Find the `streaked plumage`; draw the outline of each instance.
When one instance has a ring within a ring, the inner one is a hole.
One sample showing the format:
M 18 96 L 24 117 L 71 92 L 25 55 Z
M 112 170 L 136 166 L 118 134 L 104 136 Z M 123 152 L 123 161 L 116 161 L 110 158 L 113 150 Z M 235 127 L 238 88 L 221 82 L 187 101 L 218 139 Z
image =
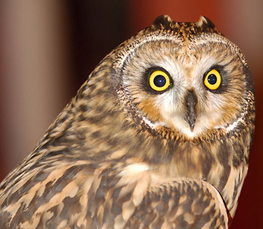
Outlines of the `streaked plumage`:
M 3 181 L 0 186 L 0 228 L 226 228 L 235 212 L 239 195 L 247 172 L 249 151 L 254 129 L 255 110 L 253 80 L 245 58 L 239 48 L 223 36 L 207 18 L 201 17 L 197 23 L 180 23 L 172 21 L 168 16 L 161 16 L 155 20 L 154 24 L 120 45 L 101 61 L 72 100 L 61 113 L 32 153 L 12 172 Z

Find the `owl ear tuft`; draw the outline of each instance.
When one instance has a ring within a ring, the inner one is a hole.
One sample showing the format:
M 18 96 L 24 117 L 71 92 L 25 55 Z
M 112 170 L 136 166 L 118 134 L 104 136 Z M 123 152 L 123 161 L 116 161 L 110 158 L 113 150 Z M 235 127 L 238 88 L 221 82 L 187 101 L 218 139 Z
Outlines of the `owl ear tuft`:
M 202 29 L 204 31 L 205 31 L 209 29 L 215 29 L 215 25 L 214 24 L 211 20 L 204 16 L 201 16 L 198 22 L 196 22 L 196 25 Z
M 167 15 L 162 15 L 160 16 L 159 16 L 154 20 L 153 25 L 156 25 L 154 26 L 159 27 L 160 25 L 165 28 L 169 28 L 172 22 L 173 23 L 175 22 Z

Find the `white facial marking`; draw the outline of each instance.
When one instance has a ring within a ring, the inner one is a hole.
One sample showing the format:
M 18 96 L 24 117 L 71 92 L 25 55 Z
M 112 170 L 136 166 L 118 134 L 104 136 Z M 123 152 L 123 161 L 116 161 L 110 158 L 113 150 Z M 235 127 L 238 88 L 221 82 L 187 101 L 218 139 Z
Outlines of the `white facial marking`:
M 242 113 L 240 117 L 235 121 L 231 124 L 226 127 L 224 126 L 219 126 L 215 128 L 222 129 L 223 129 L 227 132 L 229 132 L 235 129 L 239 123 L 241 123 L 244 118 L 244 113 Z

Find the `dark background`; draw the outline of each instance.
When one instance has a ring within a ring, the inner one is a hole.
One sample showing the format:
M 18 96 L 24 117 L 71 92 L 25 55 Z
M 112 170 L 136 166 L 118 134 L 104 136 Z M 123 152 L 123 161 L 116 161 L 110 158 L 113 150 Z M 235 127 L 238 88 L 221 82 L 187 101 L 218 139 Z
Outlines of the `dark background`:
M 263 127 L 262 116 L 262 100 L 263 92 L 261 88 L 263 83 L 261 75 L 263 71 L 262 55 L 263 51 L 263 0 L 223 0 L 215 1 L 173 0 L 133 0 L 61 1 L 31 1 L 1 0 L 0 5 L 0 148 L 0 180 L 26 156 L 34 147 L 43 135 L 45 131 L 65 105 L 75 94 L 77 90 L 101 59 L 120 43 L 152 23 L 155 18 L 162 14 L 167 14 L 177 21 L 197 21 L 201 15 L 207 16 L 226 36 L 240 47 L 246 55 L 254 77 L 256 90 L 257 114 L 255 138 L 252 147 L 249 172 L 242 191 L 236 215 L 231 229 L 240 228 L 263 228 L 262 216 L 263 212 L 262 182 L 263 166 L 260 141 Z

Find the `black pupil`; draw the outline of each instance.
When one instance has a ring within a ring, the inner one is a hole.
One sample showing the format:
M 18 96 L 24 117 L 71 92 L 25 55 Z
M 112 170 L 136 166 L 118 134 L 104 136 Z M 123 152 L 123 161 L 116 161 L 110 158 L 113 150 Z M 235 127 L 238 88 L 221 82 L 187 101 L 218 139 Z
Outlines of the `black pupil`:
M 166 78 L 165 77 L 161 75 L 157 75 L 154 79 L 154 84 L 158 87 L 163 87 L 166 83 Z
M 217 81 L 217 77 L 213 74 L 211 74 L 209 75 L 207 81 L 208 79 L 209 84 L 214 85 Z

